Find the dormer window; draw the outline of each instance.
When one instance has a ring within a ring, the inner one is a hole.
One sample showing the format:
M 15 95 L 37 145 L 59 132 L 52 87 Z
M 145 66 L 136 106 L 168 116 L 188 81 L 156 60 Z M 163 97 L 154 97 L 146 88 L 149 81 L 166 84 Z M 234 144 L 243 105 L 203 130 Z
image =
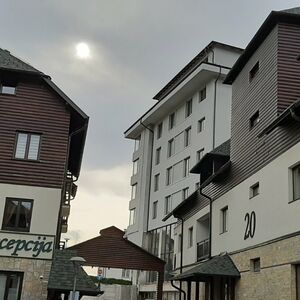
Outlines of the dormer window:
M 250 119 L 250 129 L 251 129 L 258 124 L 260 120 L 259 115 L 259 111 L 257 111 Z
M 251 82 L 257 74 L 259 70 L 259 62 L 257 62 L 250 71 L 249 74 L 249 82 Z
M 1 94 L 5 94 L 14 95 L 16 94 L 16 86 L 6 85 L 1 85 L 0 88 Z

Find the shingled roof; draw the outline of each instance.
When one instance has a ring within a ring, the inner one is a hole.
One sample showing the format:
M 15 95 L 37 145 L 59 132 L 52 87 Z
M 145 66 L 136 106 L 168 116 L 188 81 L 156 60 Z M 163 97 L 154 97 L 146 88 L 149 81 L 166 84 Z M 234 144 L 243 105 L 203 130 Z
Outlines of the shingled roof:
M 239 278 L 241 274 L 228 254 L 224 254 L 226 255 L 216 256 L 209 260 L 204 262 L 189 270 L 172 278 L 172 280 L 187 281 L 205 281 L 209 278 L 214 277 L 228 277 Z
M 11 70 L 23 72 L 35 73 L 37 74 L 44 75 L 43 73 L 33 67 L 29 64 L 12 55 L 8 50 L 2 49 L 0 47 L 0 69 Z
M 72 291 L 73 287 L 74 279 L 74 267 L 72 261 L 69 260 L 77 255 L 76 251 L 72 250 L 64 249 L 66 250 L 55 250 L 49 278 L 48 287 L 49 290 L 64 291 Z M 76 290 L 80 292 L 81 295 L 97 295 L 100 293 L 94 283 L 84 270 L 80 267 L 78 268 L 77 277 Z

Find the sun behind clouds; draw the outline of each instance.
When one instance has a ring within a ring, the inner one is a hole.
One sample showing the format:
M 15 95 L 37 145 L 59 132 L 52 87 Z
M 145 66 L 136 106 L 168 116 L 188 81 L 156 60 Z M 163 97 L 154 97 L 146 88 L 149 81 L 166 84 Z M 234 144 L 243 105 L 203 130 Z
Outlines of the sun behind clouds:
M 81 42 L 76 45 L 76 54 L 77 58 L 82 59 L 86 59 L 90 58 L 90 49 L 87 43 Z

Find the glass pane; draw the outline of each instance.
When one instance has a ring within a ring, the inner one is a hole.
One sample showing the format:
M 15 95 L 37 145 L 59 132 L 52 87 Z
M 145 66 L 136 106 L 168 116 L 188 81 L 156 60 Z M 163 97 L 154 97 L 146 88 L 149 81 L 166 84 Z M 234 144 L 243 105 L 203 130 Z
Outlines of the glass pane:
M 22 228 L 29 228 L 30 224 L 31 213 L 31 209 L 32 203 L 27 201 L 24 201 L 20 203 L 19 221 L 17 227 Z
M 8 295 L 7 300 L 17 300 L 18 297 L 18 293 L 20 281 L 20 277 L 18 276 L 19 275 L 13 274 L 8 277 Z
M 5 94 L 9 94 L 14 95 L 16 90 L 16 88 L 11 86 L 2 86 L 2 93 Z
M 4 299 L 5 289 L 7 276 L 4 274 L 0 274 L 0 299 Z
M 26 148 L 27 140 L 27 134 L 23 133 L 18 133 L 17 139 L 17 143 L 15 157 L 17 158 L 24 159 L 25 157 Z
M 39 149 L 40 141 L 40 135 L 31 135 L 30 140 L 28 155 L 28 159 L 30 159 L 37 160 L 38 158 Z
M 16 227 L 17 213 L 18 201 L 14 201 L 8 200 L 6 203 L 4 217 L 3 223 L 5 228 L 8 227 L 12 228 L 15 227 Z
M 295 200 L 300 199 L 300 166 L 298 166 L 293 169 L 293 200 Z

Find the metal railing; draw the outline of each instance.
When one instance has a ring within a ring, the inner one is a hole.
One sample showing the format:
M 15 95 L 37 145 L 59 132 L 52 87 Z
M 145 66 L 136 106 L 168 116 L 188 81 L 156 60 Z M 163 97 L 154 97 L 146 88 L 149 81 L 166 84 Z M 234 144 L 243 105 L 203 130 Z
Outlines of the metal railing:
M 209 253 L 209 239 L 206 239 L 197 243 L 197 261 L 199 261 L 208 257 Z

